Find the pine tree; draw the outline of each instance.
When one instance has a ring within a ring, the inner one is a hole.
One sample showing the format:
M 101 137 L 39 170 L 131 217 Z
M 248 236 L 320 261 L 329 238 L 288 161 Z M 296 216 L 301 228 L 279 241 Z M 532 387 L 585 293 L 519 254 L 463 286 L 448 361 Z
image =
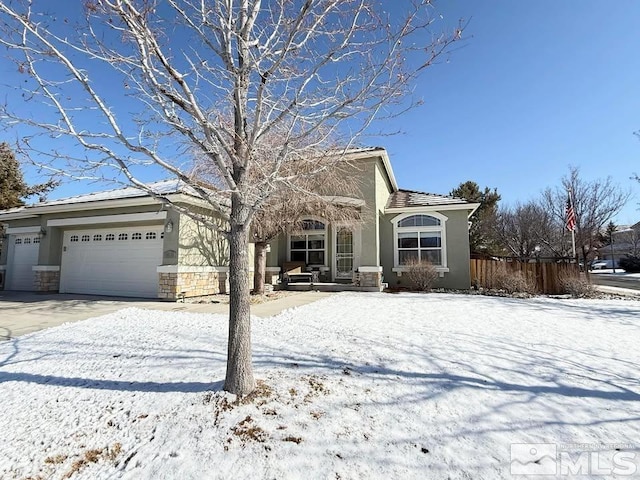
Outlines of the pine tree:
M 0 144 L 0 210 L 3 210 L 24 205 L 24 198 L 34 195 L 42 195 L 56 187 L 58 183 L 52 180 L 45 183 L 32 186 L 28 186 L 25 182 L 19 163 L 10 147 L 5 141 Z
M 450 192 L 450 195 L 460 198 L 470 202 L 480 203 L 480 207 L 474 213 L 471 218 L 470 239 L 470 249 L 472 253 L 497 253 L 496 238 L 495 240 L 494 228 L 497 216 L 498 202 L 501 198 L 496 189 L 492 190 L 486 186 L 484 190 L 481 190 L 478 184 L 472 181 L 466 181 Z

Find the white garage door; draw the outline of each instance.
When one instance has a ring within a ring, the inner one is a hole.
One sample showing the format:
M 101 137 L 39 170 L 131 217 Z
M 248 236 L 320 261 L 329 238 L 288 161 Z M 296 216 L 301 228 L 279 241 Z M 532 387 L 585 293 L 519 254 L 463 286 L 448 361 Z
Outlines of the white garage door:
M 162 263 L 162 226 L 143 227 L 115 228 L 67 231 L 64 233 L 60 283 L 60 292 L 135 297 L 157 297 L 158 287 L 157 267 Z
M 38 264 L 38 257 L 40 237 L 36 234 L 25 234 L 21 235 L 11 235 L 9 238 L 9 244 L 6 286 L 6 290 L 20 290 L 31 291 L 35 290 L 34 285 L 34 276 L 32 267 Z

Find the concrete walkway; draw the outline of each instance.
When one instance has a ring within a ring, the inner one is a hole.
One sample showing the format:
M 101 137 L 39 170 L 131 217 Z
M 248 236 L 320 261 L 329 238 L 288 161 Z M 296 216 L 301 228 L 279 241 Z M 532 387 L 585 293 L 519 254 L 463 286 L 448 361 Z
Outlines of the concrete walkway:
M 38 294 L 27 292 L 8 292 L 0 291 L 0 341 L 70 322 L 78 321 L 111 313 L 125 308 L 134 307 L 154 310 L 228 314 L 228 304 L 218 303 L 178 303 L 147 299 L 135 299 L 82 295 L 60 294 Z M 310 291 L 311 292 L 298 292 L 276 299 L 251 306 L 252 316 L 269 317 L 278 314 L 284 310 L 306 304 L 332 295 L 331 293 Z

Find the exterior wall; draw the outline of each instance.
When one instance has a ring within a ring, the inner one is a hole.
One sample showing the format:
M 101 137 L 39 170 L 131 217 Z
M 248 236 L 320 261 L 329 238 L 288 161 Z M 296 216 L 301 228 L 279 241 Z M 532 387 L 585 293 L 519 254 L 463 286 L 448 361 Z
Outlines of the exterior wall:
M 34 269 L 34 284 L 36 292 L 59 292 L 60 274 L 60 269 L 38 269 Z
M 228 243 L 222 235 L 181 213 L 179 217 L 178 250 L 178 259 L 177 264 L 188 266 L 227 266 L 229 261 L 229 250 Z
M 362 210 L 361 240 L 360 257 L 355 265 L 368 266 L 380 266 L 380 220 L 391 192 L 391 187 L 381 161 L 377 156 L 372 158 L 357 161 L 352 176 L 359 179 L 361 198 L 366 202 Z
M 438 279 L 434 288 L 470 289 L 470 260 L 468 225 L 467 210 L 443 210 L 438 212 L 448 218 L 446 224 L 446 238 L 447 246 L 446 251 L 448 272 Z M 407 281 L 405 277 L 392 271 L 394 264 L 394 241 L 392 220 L 398 213 L 384 215 L 381 225 L 381 258 L 384 269 L 384 282 L 388 283 L 390 287 L 407 286 Z
M 185 298 L 210 295 L 221 293 L 227 293 L 226 288 L 227 273 L 216 269 L 189 267 L 177 268 L 164 270 L 161 268 L 158 274 L 159 275 L 158 298 L 165 300 L 177 300 L 181 298 Z

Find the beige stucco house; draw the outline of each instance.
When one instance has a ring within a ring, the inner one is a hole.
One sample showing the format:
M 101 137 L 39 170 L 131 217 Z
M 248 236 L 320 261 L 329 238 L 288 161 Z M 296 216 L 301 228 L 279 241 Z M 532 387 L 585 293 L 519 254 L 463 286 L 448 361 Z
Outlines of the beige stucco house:
M 5 224 L 5 236 L 0 253 L 0 289 L 107 295 L 173 299 L 217 293 L 225 290 L 227 271 L 227 245 L 223 238 L 174 209 L 165 210 L 159 202 L 144 192 L 135 188 L 125 188 L 30 205 L 0 212 L 0 223 Z M 403 272 L 409 259 L 416 258 L 432 261 L 439 273 L 438 287 L 465 289 L 470 287 L 468 219 L 478 205 L 456 198 L 399 189 L 386 151 L 380 147 L 350 151 L 349 157 L 355 167 L 352 174 L 360 179 L 360 198 L 345 199 L 360 209 L 362 222 L 355 226 L 334 225 L 320 218 L 310 217 L 301 231 L 281 237 L 271 242 L 267 260 L 268 281 L 275 283 L 279 281 L 283 267 L 294 262 L 304 263 L 304 269 L 313 272 L 315 281 L 351 285 L 378 290 L 385 283 L 391 286 L 403 285 Z M 200 208 L 204 204 L 193 194 L 173 180 L 153 184 L 153 189 L 178 205 Z

